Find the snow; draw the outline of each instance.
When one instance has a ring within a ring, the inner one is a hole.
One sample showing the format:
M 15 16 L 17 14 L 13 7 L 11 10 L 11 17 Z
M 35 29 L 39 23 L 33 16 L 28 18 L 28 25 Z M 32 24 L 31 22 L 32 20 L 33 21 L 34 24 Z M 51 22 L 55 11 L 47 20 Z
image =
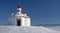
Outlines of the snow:
M 49 27 L 37 26 L 0 26 L 0 33 L 60 33 L 60 31 L 48 28 Z
M 60 26 L 47 26 L 46 28 L 52 29 L 58 31 L 60 31 Z

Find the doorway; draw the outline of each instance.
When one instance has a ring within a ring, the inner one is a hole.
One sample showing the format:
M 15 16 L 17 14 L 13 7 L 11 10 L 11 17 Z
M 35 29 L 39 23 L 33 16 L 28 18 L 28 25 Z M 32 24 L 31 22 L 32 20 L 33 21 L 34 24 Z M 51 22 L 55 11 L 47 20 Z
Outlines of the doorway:
M 17 20 L 17 26 L 21 26 L 21 20 Z

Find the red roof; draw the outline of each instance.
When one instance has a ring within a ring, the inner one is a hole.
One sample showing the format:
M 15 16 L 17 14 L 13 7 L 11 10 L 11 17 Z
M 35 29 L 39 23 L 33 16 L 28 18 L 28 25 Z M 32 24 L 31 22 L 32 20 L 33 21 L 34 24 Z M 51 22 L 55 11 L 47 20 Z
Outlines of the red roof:
M 17 8 L 21 8 L 20 3 L 17 7 Z

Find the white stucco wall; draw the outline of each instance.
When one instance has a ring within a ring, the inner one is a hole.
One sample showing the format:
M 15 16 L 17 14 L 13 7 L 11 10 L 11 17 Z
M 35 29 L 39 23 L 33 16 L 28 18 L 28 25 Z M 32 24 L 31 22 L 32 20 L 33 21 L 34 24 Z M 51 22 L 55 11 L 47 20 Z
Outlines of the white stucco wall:
M 21 17 L 21 26 L 25 26 L 25 18 L 23 17 Z
M 25 25 L 27 26 L 31 26 L 30 23 L 30 18 L 25 18 Z

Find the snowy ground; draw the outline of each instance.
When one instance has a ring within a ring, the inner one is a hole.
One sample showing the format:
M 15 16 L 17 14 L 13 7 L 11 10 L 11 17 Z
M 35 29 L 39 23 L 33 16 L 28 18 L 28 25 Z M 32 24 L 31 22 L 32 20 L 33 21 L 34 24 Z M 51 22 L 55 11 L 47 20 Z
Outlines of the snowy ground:
M 37 26 L 0 26 L 0 33 L 60 33 L 60 29 L 59 31 L 60 28 L 58 27 L 49 27 Z M 57 28 L 58 28 L 58 29 L 57 30 Z
M 60 31 L 60 26 L 47 26 L 46 28 L 52 29 L 58 31 Z

